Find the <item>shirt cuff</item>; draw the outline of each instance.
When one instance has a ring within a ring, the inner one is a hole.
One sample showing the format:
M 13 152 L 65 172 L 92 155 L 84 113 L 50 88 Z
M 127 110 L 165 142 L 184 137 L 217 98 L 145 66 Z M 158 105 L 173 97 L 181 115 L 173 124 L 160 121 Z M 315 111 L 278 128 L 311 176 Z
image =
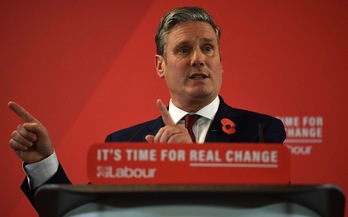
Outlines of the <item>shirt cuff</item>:
M 42 185 L 46 182 L 57 172 L 59 164 L 57 156 L 55 152 L 53 152 L 50 156 L 38 162 L 30 164 L 23 165 L 23 169 L 26 174 L 29 186 L 30 189 L 34 189 Z

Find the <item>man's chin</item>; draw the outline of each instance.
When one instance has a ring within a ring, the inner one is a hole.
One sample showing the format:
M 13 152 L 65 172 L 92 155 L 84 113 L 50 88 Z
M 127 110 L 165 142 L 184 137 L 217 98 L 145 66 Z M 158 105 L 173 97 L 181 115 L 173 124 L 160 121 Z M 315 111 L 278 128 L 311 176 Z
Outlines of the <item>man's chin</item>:
M 209 92 L 205 90 L 197 90 L 193 92 L 190 95 L 192 99 L 199 101 L 209 101 L 215 98 L 215 94 L 214 94 L 211 92 Z

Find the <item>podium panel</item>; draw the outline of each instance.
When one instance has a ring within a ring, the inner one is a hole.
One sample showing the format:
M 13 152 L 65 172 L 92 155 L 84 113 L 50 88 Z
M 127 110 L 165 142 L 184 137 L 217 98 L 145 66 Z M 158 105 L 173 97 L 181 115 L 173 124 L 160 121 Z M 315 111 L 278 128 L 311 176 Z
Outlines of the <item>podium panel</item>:
M 87 164 L 87 174 L 93 185 L 47 185 L 39 188 L 36 197 L 38 213 L 43 217 L 77 217 L 81 216 L 98 217 L 116 216 L 129 217 L 139 216 L 150 217 L 202 217 L 249 216 L 268 217 L 272 216 L 283 217 L 344 217 L 344 194 L 338 187 L 330 185 L 291 185 L 290 152 L 286 145 L 278 144 L 191 144 L 104 143 L 92 145 L 88 153 Z
M 290 168 L 291 162 L 289 148 L 283 144 L 221 143 L 189 144 L 160 144 L 138 143 L 99 143 L 91 146 L 88 153 L 87 162 L 87 172 L 89 180 L 95 184 L 290 184 L 291 174 Z
M 337 186 L 327 185 L 304 186 L 280 185 L 275 186 L 261 185 L 85 185 L 81 186 L 71 185 L 47 185 L 41 187 L 36 194 L 38 213 L 43 217 L 81 216 L 88 217 L 96 216 L 100 217 L 113 216 L 120 216 L 124 217 L 133 216 L 158 217 L 181 217 L 185 216 L 196 217 L 252 216 L 303 217 L 344 217 L 344 194 Z

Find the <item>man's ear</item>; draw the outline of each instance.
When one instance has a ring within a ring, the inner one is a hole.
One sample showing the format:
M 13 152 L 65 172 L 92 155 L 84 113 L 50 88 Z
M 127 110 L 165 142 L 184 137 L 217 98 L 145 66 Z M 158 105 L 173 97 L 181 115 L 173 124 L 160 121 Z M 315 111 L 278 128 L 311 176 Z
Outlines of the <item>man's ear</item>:
M 159 55 L 155 55 L 155 64 L 157 73 L 160 78 L 164 78 L 164 73 L 165 61 L 163 57 L 164 56 Z

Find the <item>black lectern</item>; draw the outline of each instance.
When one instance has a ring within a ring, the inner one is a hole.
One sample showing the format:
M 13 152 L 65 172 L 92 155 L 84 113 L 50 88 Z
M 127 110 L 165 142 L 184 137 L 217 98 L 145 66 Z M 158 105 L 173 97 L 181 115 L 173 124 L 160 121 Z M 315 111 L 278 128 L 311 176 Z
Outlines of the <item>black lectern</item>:
M 188 216 L 193 217 L 212 216 L 216 217 L 231 216 L 282 216 L 287 217 L 291 216 L 330 217 L 344 217 L 345 195 L 338 187 L 331 185 L 229 185 L 45 185 L 40 188 L 36 195 L 38 211 L 41 217 L 82 216 L 120 216 L 124 217 L 133 216 L 157 217 L 162 216 L 179 217 Z

